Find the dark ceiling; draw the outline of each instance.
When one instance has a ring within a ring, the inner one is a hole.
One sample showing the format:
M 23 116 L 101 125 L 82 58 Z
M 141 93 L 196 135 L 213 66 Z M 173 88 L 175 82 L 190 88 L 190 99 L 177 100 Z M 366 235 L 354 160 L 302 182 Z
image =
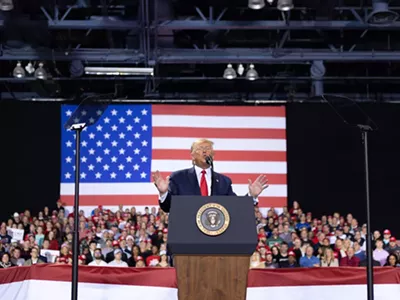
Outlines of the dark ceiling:
M 346 94 L 360 101 L 399 101 L 400 65 L 400 22 L 396 21 L 385 25 L 368 23 L 368 17 L 373 11 L 373 2 L 387 3 L 391 12 L 400 13 L 400 1 L 374 0 L 293 0 L 294 8 L 288 12 L 278 11 L 275 0 L 258 11 L 248 8 L 248 0 L 126 0 L 13 0 L 14 8 L 10 11 L 0 11 L 1 48 L 0 53 L 0 98 L 5 99 L 72 99 L 84 94 L 113 93 L 120 99 L 165 99 L 178 100 L 195 99 L 268 101 L 273 100 L 306 101 L 317 92 Z M 84 66 L 111 67 L 154 67 L 154 76 L 99 76 L 82 74 Z M 254 64 L 259 76 L 258 80 L 250 81 L 243 75 L 231 80 L 224 79 L 223 74 L 228 63 L 235 69 L 242 63 L 245 73 L 250 64 Z M 13 71 L 18 61 L 23 68 L 31 62 L 36 69 L 42 62 L 48 75 L 47 80 L 39 80 L 27 72 L 25 78 L 14 78 Z

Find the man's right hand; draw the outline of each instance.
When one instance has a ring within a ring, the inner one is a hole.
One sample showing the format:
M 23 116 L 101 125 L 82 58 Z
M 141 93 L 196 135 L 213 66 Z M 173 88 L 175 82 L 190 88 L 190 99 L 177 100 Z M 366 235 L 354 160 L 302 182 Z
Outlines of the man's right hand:
M 165 180 L 157 169 L 157 171 L 152 175 L 154 183 L 160 194 L 160 195 L 165 194 L 168 190 L 170 177 L 168 175 Z

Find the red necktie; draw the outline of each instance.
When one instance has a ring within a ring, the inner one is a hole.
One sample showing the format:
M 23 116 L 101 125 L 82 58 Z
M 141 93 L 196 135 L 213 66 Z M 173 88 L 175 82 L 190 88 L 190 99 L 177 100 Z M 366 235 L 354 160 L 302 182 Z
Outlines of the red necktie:
M 201 173 L 202 173 L 202 175 L 200 185 L 201 195 L 204 196 L 208 196 L 208 188 L 206 178 L 205 176 L 206 172 L 204 169 Z

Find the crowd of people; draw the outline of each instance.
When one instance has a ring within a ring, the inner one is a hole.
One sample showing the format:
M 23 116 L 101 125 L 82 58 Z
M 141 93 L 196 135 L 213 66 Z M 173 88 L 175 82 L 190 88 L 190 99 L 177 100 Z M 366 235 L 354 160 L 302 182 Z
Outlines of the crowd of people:
M 272 207 L 264 217 L 258 207 L 255 207 L 255 216 L 258 235 L 258 245 L 250 260 L 250 268 L 334 267 L 341 266 L 366 266 L 366 225 L 359 226 L 358 221 L 350 213 L 345 217 L 336 212 L 330 216 L 323 216 L 319 219 L 313 218 L 312 214 L 303 212 L 298 202 L 294 202 L 292 209 L 283 208 L 283 213 L 278 213 Z M 126 267 L 170 267 L 174 264 L 167 245 L 168 237 L 168 214 L 159 209 L 146 207 L 143 213 L 136 211 L 135 207 L 113 211 L 99 206 L 86 216 L 83 210 L 79 212 L 79 252 L 78 260 L 79 265 Z M 51 211 L 47 206 L 34 217 L 28 209 L 21 213 L 15 212 L 10 219 L 2 223 L 0 229 L 0 268 L 4 268 L 45 263 L 72 264 L 72 250 L 74 213 L 67 213 L 59 200 L 56 209 Z M 400 247 L 390 230 L 384 230 L 382 235 L 378 230 L 373 233 L 373 263 L 377 266 L 400 267 Z
M 355 217 L 349 213 L 345 217 L 336 212 L 332 215 L 323 215 L 320 219 L 314 218 L 310 212 L 304 213 L 298 202 L 294 201 L 292 209 L 284 208 L 281 214 L 276 214 L 272 208 L 264 218 L 256 206 L 256 213 L 258 236 L 258 247 L 251 257 L 250 268 L 285 268 L 308 267 L 338 267 L 342 266 L 353 267 L 367 266 L 366 241 L 367 227 L 364 223 L 361 227 Z M 373 248 L 373 266 L 400 267 L 400 247 L 396 239 L 391 233 L 389 229 L 385 229 L 383 233 L 374 230 L 371 243 Z

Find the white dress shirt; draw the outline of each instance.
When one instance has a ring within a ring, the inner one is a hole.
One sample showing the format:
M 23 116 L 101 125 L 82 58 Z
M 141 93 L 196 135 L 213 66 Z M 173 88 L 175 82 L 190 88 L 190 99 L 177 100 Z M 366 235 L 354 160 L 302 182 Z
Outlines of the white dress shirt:
M 208 191 L 208 195 L 211 195 L 212 179 L 211 180 L 212 175 L 211 168 L 207 168 L 206 170 L 205 168 L 206 174 L 205 174 L 207 185 Z M 198 182 L 200 188 L 201 183 L 202 173 L 203 169 L 195 165 L 196 166 L 194 166 Z M 166 199 L 168 194 L 168 190 L 167 192 L 161 195 L 160 194 L 159 200 L 162 204 Z M 257 198 L 253 198 L 254 204 L 256 204 L 258 203 L 258 199 Z M 248 196 L 251 196 L 249 193 Z

